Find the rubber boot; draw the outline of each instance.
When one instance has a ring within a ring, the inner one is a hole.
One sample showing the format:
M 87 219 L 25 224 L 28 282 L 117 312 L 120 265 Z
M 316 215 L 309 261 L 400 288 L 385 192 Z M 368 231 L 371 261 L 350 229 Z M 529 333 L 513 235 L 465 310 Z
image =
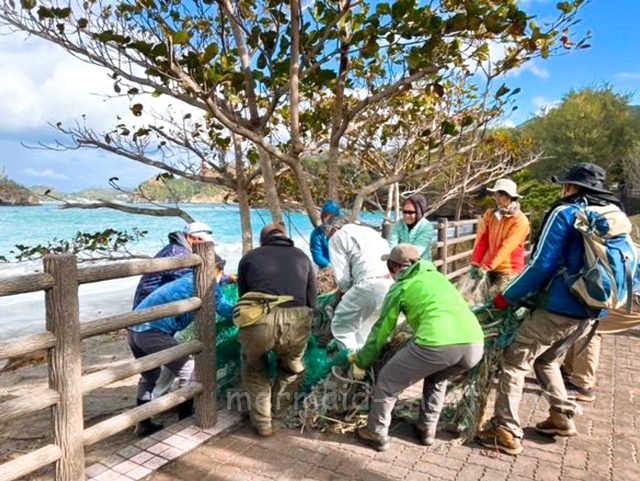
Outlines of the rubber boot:
M 152 422 L 151 419 L 145 419 L 137 424 L 135 430 L 135 434 L 139 437 L 144 437 L 152 434 L 162 429 L 163 426 Z M 137 399 L 136 401 L 138 406 L 148 403 L 149 401 Z
M 178 420 L 182 420 L 187 418 L 193 414 L 194 410 L 194 399 L 190 399 L 180 404 L 176 407 L 176 411 L 178 415 Z

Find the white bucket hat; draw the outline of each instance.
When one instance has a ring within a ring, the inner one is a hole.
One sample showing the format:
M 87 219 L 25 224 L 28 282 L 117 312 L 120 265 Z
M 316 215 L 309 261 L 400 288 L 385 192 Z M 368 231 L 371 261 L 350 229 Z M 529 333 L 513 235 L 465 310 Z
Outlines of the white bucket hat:
M 495 184 L 493 188 L 486 189 L 490 192 L 502 191 L 507 193 L 510 197 L 514 198 L 518 198 L 522 197 L 517 193 L 517 184 L 509 179 L 498 179 Z

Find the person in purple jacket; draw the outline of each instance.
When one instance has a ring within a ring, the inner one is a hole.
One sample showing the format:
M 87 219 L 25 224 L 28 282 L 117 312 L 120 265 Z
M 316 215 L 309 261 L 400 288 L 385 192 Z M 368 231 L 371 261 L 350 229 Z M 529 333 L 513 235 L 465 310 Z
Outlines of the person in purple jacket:
M 213 239 L 211 227 L 202 222 L 193 222 L 186 225 L 182 232 L 173 232 L 168 235 L 169 243 L 158 252 L 154 257 L 157 258 L 164 258 L 182 256 L 186 256 L 192 253 L 193 244 L 203 242 L 213 242 Z M 147 274 L 142 276 L 137 286 L 134 298 L 133 309 L 137 307 L 148 295 L 159 287 L 175 280 L 190 272 L 192 268 L 183 268 L 174 270 Z

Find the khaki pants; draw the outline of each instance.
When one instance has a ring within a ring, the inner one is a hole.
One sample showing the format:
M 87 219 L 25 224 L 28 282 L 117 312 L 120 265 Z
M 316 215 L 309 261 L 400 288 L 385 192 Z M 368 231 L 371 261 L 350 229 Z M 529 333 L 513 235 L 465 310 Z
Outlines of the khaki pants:
M 563 369 L 570 378 L 571 383 L 583 389 L 593 388 L 596 384 L 596 373 L 599 362 L 602 335 L 619 333 L 640 325 L 640 296 L 634 296 L 633 312 L 629 314 L 625 309 L 611 311 L 609 315 L 601 319 L 598 326 L 597 333 L 586 345 L 587 339 L 580 339 L 568 350 L 563 365 Z
M 567 399 L 567 395 L 560 371 L 558 360 L 564 353 L 563 349 L 567 342 L 574 342 L 573 337 L 586 333 L 594 321 L 586 320 L 582 321 L 551 313 L 544 309 L 538 308 L 526 317 L 516 334 L 515 342 L 505 349 L 495 404 L 493 424 L 507 429 L 515 436 L 521 438 L 523 434 L 518 413 L 526 375 L 530 372 L 532 365 L 539 384 L 547 398 L 551 408 L 572 415 L 576 408 L 576 403 Z
M 309 307 L 298 307 L 288 308 L 276 307 L 258 323 L 241 329 L 238 338 L 243 350 L 241 375 L 244 387 L 249 397 L 250 416 L 253 426 L 259 431 L 272 429 L 272 412 L 277 415 L 293 402 L 293 397 L 304 374 L 305 369 L 303 358 L 311 331 L 313 312 Z M 272 351 L 278 355 L 278 376 L 274 387 L 269 376 L 268 367 L 268 354 Z

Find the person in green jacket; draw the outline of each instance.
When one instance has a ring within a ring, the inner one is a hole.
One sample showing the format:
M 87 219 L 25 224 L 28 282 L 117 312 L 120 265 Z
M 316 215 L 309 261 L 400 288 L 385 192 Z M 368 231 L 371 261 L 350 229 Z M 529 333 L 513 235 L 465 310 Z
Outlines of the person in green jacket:
M 348 359 L 353 363 L 353 378 L 363 379 L 366 371 L 377 359 L 386 341 L 396 326 L 399 315 L 404 312 L 408 323 L 414 332 L 412 338 L 382 368 L 373 392 L 367 426 L 358 430 L 357 434 L 360 441 L 379 451 L 386 451 L 389 447 L 388 431 L 392 412 L 399 393 L 424 378 L 423 396 L 416 431 L 419 441 L 424 445 L 430 445 L 434 442 L 437 422 L 444 403 L 448 379 L 475 366 L 482 359 L 484 344 L 484 334 L 477 319 L 453 284 L 437 270 L 432 262 L 420 259 L 420 253 L 415 246 L 408 244 L 399 244 L 388 254 L 382 257 L 395 281 L 385 298 L 379 318 L 373 327 L 363 348 Z
M 428 260 L 432 260 L 432 247 L 435 234 L 435 229 L 429 220 L 424 217 L 427 204 L 426 198 L 420 194 L 416 194 L 406 198 L 402 210 L 403 218 L 396 221 L 391 230 L 388 239 L 389 245 L 391 249 L 400 243 L 406 243 L 414 245 L 420 253 L 422 258 Z

